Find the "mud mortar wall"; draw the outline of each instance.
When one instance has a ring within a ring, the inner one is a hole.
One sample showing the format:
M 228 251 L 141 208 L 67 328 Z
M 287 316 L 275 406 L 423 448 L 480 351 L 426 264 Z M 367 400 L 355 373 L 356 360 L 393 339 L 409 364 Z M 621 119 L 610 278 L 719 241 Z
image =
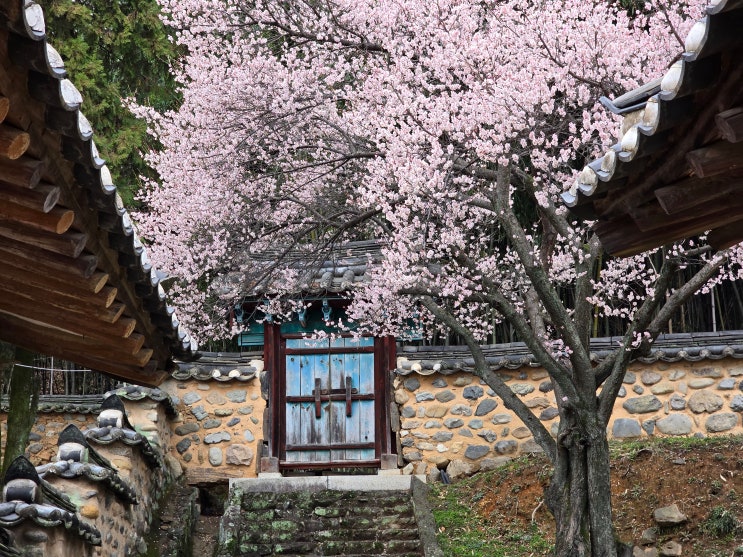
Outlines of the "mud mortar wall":
M 260 382 L 257 377 L 247 382 L 190 379 L 186 381 L 168 380 L 160 387 L 172 396 L 177 404 L 178 416 L 170 422 L 173 444 L 172 456 L 177 459 L 185 472 L 187 484 L 199 484 L 224 481 L 228 478 L 242 478 L 257 477 L 257 462 L 260 458 L 260 441 L 264 438 L 263 423 L 266 403 L 261 394 Z
M 528 430 L 495 393 L 477 377 L 465 372 L 420 374 L 414 371 L 395 377 L 393 388 L 400 423 L 393 423 L 393 430 L 399 430 L 399 446 L 405 473 L 425 474 L 436 477 L 441 468 L 454 477 L 470 474 L 482 469 L 490 469 L 520 454 L 541 451 Z M 610 439 L 635 439 L 650 436 L 699 436 L 742 433 L 741 416 L 743 409 L 743 361 L 731 358 L 713 361 L 643 364 L 635 364 L 627 371 L 607 432 Z M 554 437 L 558 431 L 559 419 L 550 378 L 543 369 L 524 367 L 515 371 L 502 370 L 498 372 L 512 391 L 530 407 Z M 398 361 L 398 369 L 408 368 Z
M 103 484 L 85 476 L 71 478 L 49 475 L 45 478 L 51 485 L 68 496 L 77 507 L 79 518 L 99 530 L 102 538 L 102 546 L 96 547 L 85 544 L 71 532 L 61 527 L 42 527 L 27 520 L 9 531 L 25 557 L 68 557 L 72 555 L 83 557 L 123 557 L 141 554 L 147 550 L 145 538 L 164 492 L 181 472 L 178 462 L 167 454 L 171 451 L 167 409 L 162 403 L 148 398 L 134 401 L 123 400 L 129 420 L 136 430 L 145 437 L 164 463 L 164 467 L 154 468 L 148 466 L 138 445 L 131 446 L 120 441 L 104 444 L 89 441 L 91 448 L 110 461 L 120 478 L 130 486 L 137 495 L 138 505 L 126 502 L 107 489 Z M 71 422 L 83 430 L 95 427 L 95 414 L 86 413 L 40 414 L 32 431 L 32 436 L 27 452 L 34 465 L 45 464 L 56 459 L 58 433 Z M 6 415 L 0 416 L 5 426 Z

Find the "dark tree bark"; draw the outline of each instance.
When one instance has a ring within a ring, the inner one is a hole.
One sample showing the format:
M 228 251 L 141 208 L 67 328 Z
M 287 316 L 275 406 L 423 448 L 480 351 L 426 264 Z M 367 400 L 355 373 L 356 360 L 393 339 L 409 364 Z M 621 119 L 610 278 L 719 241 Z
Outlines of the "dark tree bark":
M 9 387 L 9 406 L 7 423 L 6 444 L 2 464 L 3 477 L 10 463 L 17 457 L 24 454 L 27 445 L 30 432 L 36 418 L 39 395 L 38 381 L 33 371 L 25 367 L 14 366 L 10 372 Z M 23 349 L 16 348 L 15 355 L 15 361 L 29 366 L 33 364 L 34 354 Z

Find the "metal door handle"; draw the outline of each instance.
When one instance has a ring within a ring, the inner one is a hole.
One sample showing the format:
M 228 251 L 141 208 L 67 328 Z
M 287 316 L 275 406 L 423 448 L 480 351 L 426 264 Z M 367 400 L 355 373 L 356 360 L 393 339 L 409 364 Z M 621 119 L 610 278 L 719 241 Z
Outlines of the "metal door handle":
M 314 395 L 315 411 L 315 415 L 316 419 L 321 418 L 321 382 L 320 378 L 315 378 L 315 388 L 312 393 Z
M 352 386 L 352 378 L 349 376 L 345 376 L 345 389 L 346 411 L 346 416 L 351 418 L 352 414 L 352 406 L 351 402 Z

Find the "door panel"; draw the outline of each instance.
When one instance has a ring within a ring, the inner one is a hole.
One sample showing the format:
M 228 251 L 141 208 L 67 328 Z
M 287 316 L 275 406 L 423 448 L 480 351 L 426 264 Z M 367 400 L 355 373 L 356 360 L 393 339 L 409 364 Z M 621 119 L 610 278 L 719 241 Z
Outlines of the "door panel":
M 370 461 L 376 459 L 374 373 L 374 338 L 337 338 L 332 340 L 286 339 L 286 348 L 300 353 L 287 353 L 285 357 L 285 463 L 313 463 L 359 461 Z

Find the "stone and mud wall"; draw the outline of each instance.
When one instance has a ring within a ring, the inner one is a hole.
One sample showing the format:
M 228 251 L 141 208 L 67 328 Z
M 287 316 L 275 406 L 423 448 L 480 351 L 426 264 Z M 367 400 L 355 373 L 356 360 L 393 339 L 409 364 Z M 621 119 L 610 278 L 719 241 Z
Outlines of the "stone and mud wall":
M 15 503 L 16 509 L 8 514 L 0 513 L 0 525 L 9 531 L 12 545 L 27 557 L 122 557 L 138 555 L 147 550 L 146 536 L 162 498 L 182 471 L 178 462 L 171 454 L 169 421 L 175 417 L 175 408 L 166 393 L 155 389 L 125 387 L 114 392 L 125 405 L 128 423 L 113 426 L 97 423 L 98 412 L 91 413 L 87 405 L 81 405 L 80 412 L 41 413 L 34 427 L 27 453 L 32 477 L 39 487 L 33 500 Z M 46 521 L 36 519 L 47 514 Z M 39 506 L 35 512 L 27 507 Z M 13 518 L 20 512 L 22 519 Z
M 498 466 L 516 455 L 541 451 L 528 430 L 483 381 L 467 372 L 426 368 L 417 363 L 400 357 L 394 383 L 394 396 L 399 415 L 393 418 L 393 430 L 398 431 L 400 462 L 405 473 L 426 474 L 433 479 L 444 469 L 453 478 Z M 743 361 L 731 358 L 716 361 L 634 364 L 626 373 L 607 432 L 610 439 L 636 439 L 651 436 L 698 436 L 743 433 L 741 414 L 743 410 Z M 551 434 L 556 437 L 559 421 L 552 385 L 546 372 L 540 368 L 523 367 L 515 370 L 501 369 L 498 373 L 515 394 L 536 414 Z

